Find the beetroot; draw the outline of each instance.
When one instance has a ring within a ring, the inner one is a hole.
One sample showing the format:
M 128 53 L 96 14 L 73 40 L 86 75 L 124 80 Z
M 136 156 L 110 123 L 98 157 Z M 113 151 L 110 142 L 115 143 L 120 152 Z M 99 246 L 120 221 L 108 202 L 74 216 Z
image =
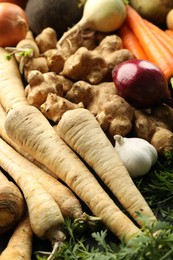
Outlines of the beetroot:
M 42 32 L 41 31 L 47 27 L 50 27 L 56 30 L 58 38 L 61 37 L 64 32 L 70 27 L 71 27 L 81 19 L 83 12 L 83 6 L 80 6 L 80 0 L 28 0 L 27 3 L 25 10 L 27 15 L 29 19 L 30 28 L 35 35 L 37 35 Z

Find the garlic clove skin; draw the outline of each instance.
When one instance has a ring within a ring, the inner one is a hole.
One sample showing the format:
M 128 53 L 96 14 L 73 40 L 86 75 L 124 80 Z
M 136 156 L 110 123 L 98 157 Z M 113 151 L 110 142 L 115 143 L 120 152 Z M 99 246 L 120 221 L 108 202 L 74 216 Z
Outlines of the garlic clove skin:
M 152 145 L 147 141 L 141 138 L 137 138 L 135 137 L 129 138 L 123 137 L 119 135 L 115 135 L 114 137 L 115 141 L 115 148 L 125 166 L 129 173 L 132 178 L 133 178 L 145 175 L 157 161 L 158 157 L 158 155 L 157 151 L 153 145 Z

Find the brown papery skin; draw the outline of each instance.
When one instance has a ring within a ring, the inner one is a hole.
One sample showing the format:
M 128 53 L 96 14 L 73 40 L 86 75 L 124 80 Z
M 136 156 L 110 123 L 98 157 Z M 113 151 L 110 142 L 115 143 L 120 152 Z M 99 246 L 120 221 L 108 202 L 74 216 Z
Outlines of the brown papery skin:
M 15 4 L 9 3 L 3 2 L 5 3 L 0 3 L 0 45 L 1 47 L 14 46 L 21 40 L 25 38 L 26 35 L 29 28 L 27 15 L 26 14 L 24 10 L 19 6 Z

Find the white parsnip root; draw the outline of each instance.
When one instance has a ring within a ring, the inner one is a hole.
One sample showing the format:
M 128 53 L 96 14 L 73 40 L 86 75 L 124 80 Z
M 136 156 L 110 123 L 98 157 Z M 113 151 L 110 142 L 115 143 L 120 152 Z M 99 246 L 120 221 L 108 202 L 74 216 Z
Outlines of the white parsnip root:
M 0 256 L 0 260 L 31 260 L 32 254 L 32 250 L 33 234 L 28 215 L 27 216 L 27 212 L 20 221 L 15 228 L 14 232 L 12 234 L 6 247 L 3 251 Z
M 29 153 L 37 160 L 45 165 L 49 169 L 56 174 L 58 178 L 65 182 L 84 203 L 86 203 L 95 216 L 99 217 L 108 228 L 119 238 L 125 237 L 126 241 L 130 239 L 134 235 L 139 233 L 140 231 L 136 225 L 117 207 L 113 201 L 99 184 L 97 180 L 81 160 L 74 152 L 58 135 L 52 126 L 50 125 L 48 121 L 37 108 L 27 105 L 22 105 L 10 110 L 5 121 L 5 129 L 10 138 L 23 148 L 23 149 Z
M 118 154 L 106 136 L 93 114 L 86 109 L 80 108 L 79 109 L 66 111 L 62 117 L 57 127 L 57 131 L 60 136 L 73 150 L 79 154 L 98 175 L 101 179 L 118 199 L 122 205 L 141 226 L 141 221 L 139 221 L 137 215 L 137 211 L 143 214 L 152 220 L 156 222 L 156 218 L 153 213 L 149 206 L 140 192 L 135 185 L 133 181 Z
M 26 97 L 25 98 L 24 88 L 21 76 L 18 67 L 17 63 L 14 57 L 12 56 L 11 60 L 7 60 L 5 56 L 9 54 L 4 48 L 0 47 L 0 102 L 6 113 L 7 112 L 8 112 L 10 108 L 11 108 L 16 105 L 21 104 L 27 104 Z
M 60 209 L 63 216 L 63 217 L 67 217 L 73 219 L 78 219 L 83 220 L 87 219 L 86 213 L 83 212 L 81 204 L 73 192 L 66 186 L 61 182 L 48 174 L 41 169 L 33 163 L 29 161 L 21 155 L 10 146 L 5 143 L 1 138 L 0 140 L 0 149 L 4 151 L 9 156 L 7 157 L 11 160 L 15 160 L 15 164 L 20 165 L 36 179 L 45 189 L 53 198 L 58 205 Z
M 10 139 L 6 133 L 4 126 L 6 117 L 6 113 L 2 106 L 0 104 L 0 135 L 2 139 L 12 147 L 20 154 L 26 158 L 28 160 L 40 168 L 47 173 L 49 173 L 51 176 L 56 177 L 54 174 L 43 165 L 34 159 L 31 155 L 26 152 L 18 145 L 12 140 Z
M 64 219 L 58 205 L 57 204 L 52 197 L 38 181 L 33 176 L 28 169 L 23 168 L 23 166 L 15 161 L 15 158 L 10 158 L 5 147 L 8 146 L 1 138 L 0 141 L 0 165 L 13 179 L 21 189 L 23 192 L 27 206 L 31 225 L 33 231 L 39 238 L 44 239 L 50 239 L 53 245 L 55 242 L 64 239 L 63 234 L 60 230 L 61 225 L 64 223 Z

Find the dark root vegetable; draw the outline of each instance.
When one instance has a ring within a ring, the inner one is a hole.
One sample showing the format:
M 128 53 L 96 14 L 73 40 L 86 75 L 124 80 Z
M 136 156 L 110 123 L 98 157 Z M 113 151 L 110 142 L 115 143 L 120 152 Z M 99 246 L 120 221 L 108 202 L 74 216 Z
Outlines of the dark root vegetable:
M 122 97 L 133 106 L 137 108 L 144 109 L 153 107 L 161 103 L 166 103 L 172 106 L 172 100 L 170 96 L 167 82 L 161 70 L 157 66 L 152 63 L 148 61 L 136 59 L 132 59 L 121 63 L 116 66 L 115 67 L 112 72 L 112 78 L 118 93 Z
M 26 5 L 27 0 L 0 0 L 0 4 L 1 2 L 5 2 L 12 3 L 18 5 L 24 9 Z
M 1 47 L 12 46 L 16 46 L 19 41 L 25 38 L 26 35 L 28 31 L 28 19 L 26 14 L 24 10 L 19 6 L 15 4 L 4 2 L 5 3 L 0 3 L 0 45 Z
M 35 35 L 37 35 L 42 32 L 41 31 L 47 27 L 50 27 L 56 30 L 58 38 L 59 37 L 69 28 L 79 21 L 82 16 L 83 10 L 83 5 L 80 4 L 82 0 L 28 0 L 25 10 L 27 15 L 28 15 L 30 28 Z

